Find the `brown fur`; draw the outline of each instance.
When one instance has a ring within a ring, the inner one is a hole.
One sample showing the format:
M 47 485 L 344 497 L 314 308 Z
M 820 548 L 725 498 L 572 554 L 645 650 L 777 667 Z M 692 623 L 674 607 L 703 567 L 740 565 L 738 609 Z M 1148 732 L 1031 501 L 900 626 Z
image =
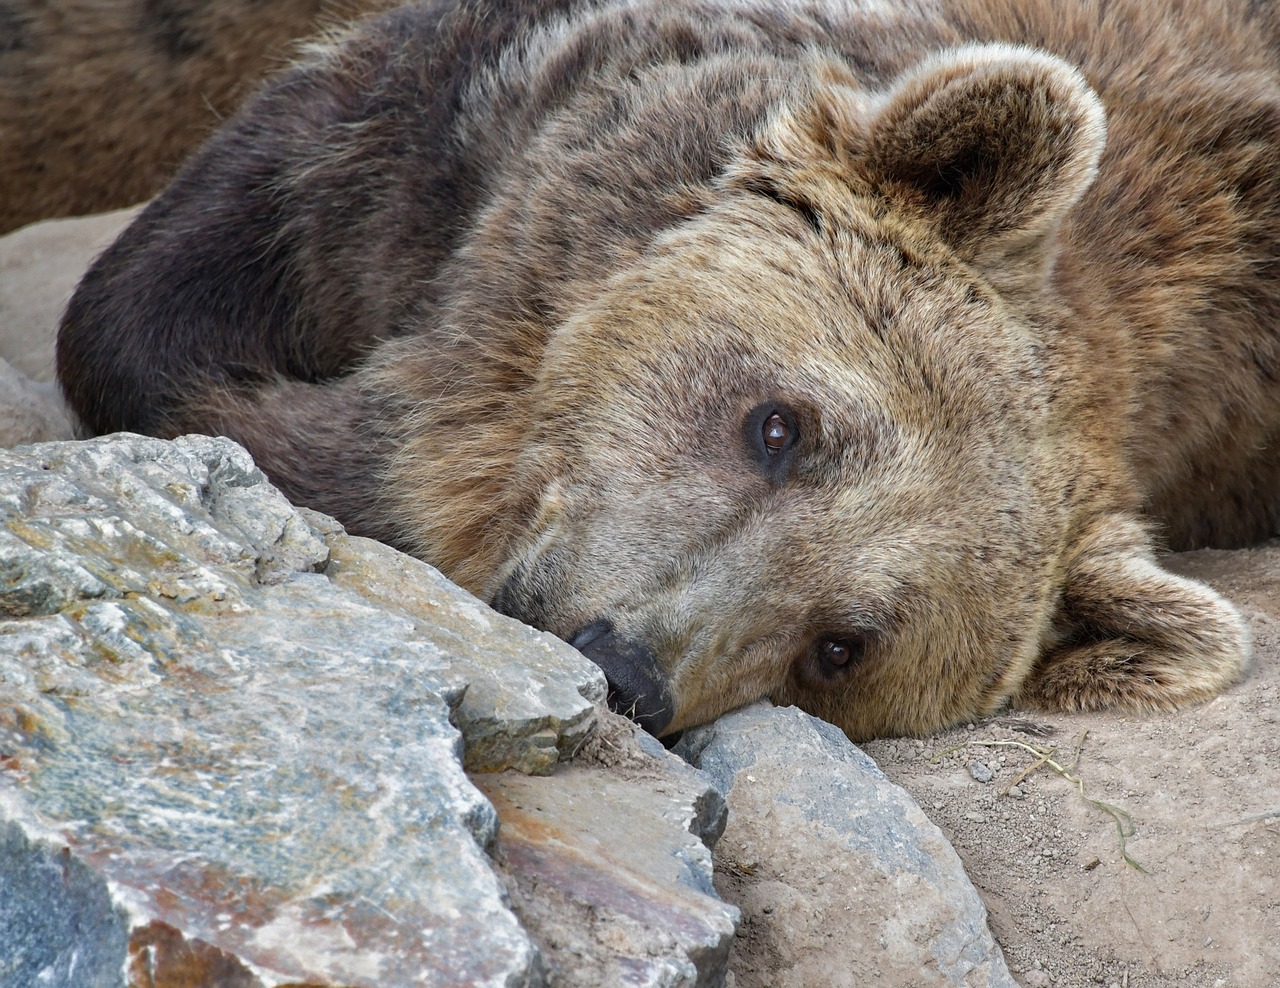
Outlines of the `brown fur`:
M 254 83 L 272 69 L 283 68 L 294 53 L 294 42 L 353 16 L 390 7 L 392 0 L 53 0 L 0 0 L 0 234 L 41 219 L 87 213 L 135 204 L 159 192 L 190 153 L 241 101 Z
M 638 2 L 558 14 L 543 5 L 415 5 L 354 30 L 286 73 L 217 136 L 90 272 L 69 309 L 60 340 L 60 379 L 93 429 L 219 430 L 244 441 L 288 493 L 425 557 L 503 609 L 580 644 L 662 733 L 697 723 L 764 694 L 801 704 L 858 736 L 935 728 L 1012 702 L 1058 708 L 1167 708 L 1210 696 L 1240 676 L 1249 647 L 1240 615 L 1210 589 L 1162 570 L 1155 547 L 1236 546 L 1280 529 L 1280 342 L 1277 23 L 1269 5 L 1027 0 L 831 5 Z M 795 441 L 773 457 L 762 443 L 762 422 L 777 411 Z

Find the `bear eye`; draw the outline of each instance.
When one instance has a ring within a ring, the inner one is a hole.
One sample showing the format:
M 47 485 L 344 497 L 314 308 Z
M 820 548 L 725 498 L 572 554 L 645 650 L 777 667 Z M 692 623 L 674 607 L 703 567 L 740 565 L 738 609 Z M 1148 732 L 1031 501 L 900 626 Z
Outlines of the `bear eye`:
M 876 632 L 868 630 L 825 635 L 816 638 L 793 666 L 792 672 L 796 683 L 803 688 L 818 690 L 828 689 L 845 681 L 866 657 Z
M 823 668 L 833 673 L 841 671 L 858 661 L 862 656 L 866 647 L 865 635 L 822 638 L 818 643 L 818 657 Z
M 847 641 L 828 639 L 822 642 L 820 646 L 822 657 L 825 663 L 833 667 L 842 667 L 850 662 L 854 651 Z
M 794 448 L 799 438 L 796 415 L 790 407 L 772 402 L 754 407 L 743 422 L 745 437 L 761 471 L 776 480 L 782 479 L 787 472 Z
M 790 441 L 792 432 L 791 428 L 779 413 L 775 412 L 763 421 L 763 442 L 768 455 L 774 456 L 784 451 Z

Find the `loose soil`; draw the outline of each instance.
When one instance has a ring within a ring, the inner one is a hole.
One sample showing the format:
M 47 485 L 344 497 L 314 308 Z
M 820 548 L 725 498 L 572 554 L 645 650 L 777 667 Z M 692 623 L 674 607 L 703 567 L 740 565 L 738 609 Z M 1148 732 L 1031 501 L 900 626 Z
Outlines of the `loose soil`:
M 1118 986 L 1125 988 L 1261 988 L 1280 985 L 1280 546 L 1280 542 L 1235 552 L 1203 551 L 1172 556 L 1170 569 L 1208 582 L 1236 602 L 1251 621 L 1255 659 L 1246 680 L 1205 706 L 1159 715 L 1009 713 L 921 739 L 884 739 L 863 746 L 888 776 L 910 793 L 953 843 L 989 911 L 991 928 L 1015 977 L 1023 986 Z M 732 870 L 721 869 L 722 894 L 744 907 L 744 933 L 736 940 L 733 966 L 736 988 L 794 984 L 768 938 L 749 935 L 754 926 L 778 921 L 768 901 L 735 888 Z M 849 944 L 832 942 L 818 924 L 807 949 L 825 954 L 834 975 Z M 1069 780 L 1045 765 L 1017 780 L 1040 760 L 1029 748 L 1047 752 L 1073 776 Z M 731 820 L 722 845 L 728 855 L 751 823 Z M 786 872 L 786 885 L 803 888 L 807 876 L 777 861 L 769 864 Z M 831 876 L 813 874 L 813 886 L 824 880 L 829 889 Z

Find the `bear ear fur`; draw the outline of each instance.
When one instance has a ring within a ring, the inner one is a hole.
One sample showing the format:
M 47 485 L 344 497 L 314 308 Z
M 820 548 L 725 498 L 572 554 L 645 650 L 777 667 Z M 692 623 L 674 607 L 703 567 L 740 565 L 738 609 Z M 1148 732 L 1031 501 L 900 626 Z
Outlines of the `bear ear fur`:
M 967 46 L 937 54 L 900 76 L 886 93 L 869 97 L 836 82 L 820 85 L 807 101 L 784 112 L 757 142 L 757 161 L 778 166 L 775 199 L 803 202 L 821 212 L 821 185 L 838 171 L 847 189 L 876 196 L 932 225 L 953 249 L 1003 289 L 1014 292 L 1038 289 L 1047 273 L 1058 221 L 1092 183 L 1105 141 L 1105 117 L 1101 102 L 1080 73 L 1066 62 L 1036 49 L 1002 44 Z M 785 179 L 779 175 L 788 159 L 792 167 Z
M 1243 620 L 1233 606 L 1206 586 L 1163 569 L 1150 555 L 1145 532 L 1138 523 L 1116 515 L 1097 520 L 1070 556 L 1054 637 L 1013 699 L 1015 705 L 1055 710 L 1094 710 L 1117 706 L 1143 710 L 1171 709 L 1184 704 L 1207 700 L 1241 677 L 1248 660 L 1251 640 Z

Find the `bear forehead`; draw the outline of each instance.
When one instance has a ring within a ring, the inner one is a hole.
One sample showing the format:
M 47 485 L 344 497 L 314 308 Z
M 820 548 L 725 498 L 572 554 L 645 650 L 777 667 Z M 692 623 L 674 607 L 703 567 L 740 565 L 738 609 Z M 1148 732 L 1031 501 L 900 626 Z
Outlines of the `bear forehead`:
M 849 211 L 849 215 L 816 231 L 785 207 L 758 196 L 738 196 L 706 215 L 669 231 L 644 258 L 619 275 L 555 335 L 571 346 L 588 337 L 594 345 L 580 352 L 596 368 L 644 361 L 649 369 L 676 372 L 702 367 L 743 369 L 762 359 L 770 366 L 802 368 L 817 375 L 834 361 L 884 380 L 904 369 L 903 359 L 970 370 L 986 378 L 1010 369 L 1021 379 L 1038 353 L 1026 325 L 982 280 L 923 227 L 873 208 Z
M 692 408 L 708 403 L 714 408 L 768 400 L 810 401 L 859 426 L 869 421 L 868 405 L 887 410 L 893 419 L 932 428 L 942 411 L 946 420 L 958 423 L 982 415 L 1039 415 L 1042 350 L 1020 319 L 1006 311 L 976 280 L 934 265 L 911 264 L 900 251 L 843 237 L 844 242 L 786 251 L 766 248 L 754 259 L 743 249 L 668 254 L 621 279 L 563 329 L 548 351 L 547 372 L 576 407 L 593 391 L 611 401 L 628 397 L 648 404 L 659 394 L 669 406 Z

